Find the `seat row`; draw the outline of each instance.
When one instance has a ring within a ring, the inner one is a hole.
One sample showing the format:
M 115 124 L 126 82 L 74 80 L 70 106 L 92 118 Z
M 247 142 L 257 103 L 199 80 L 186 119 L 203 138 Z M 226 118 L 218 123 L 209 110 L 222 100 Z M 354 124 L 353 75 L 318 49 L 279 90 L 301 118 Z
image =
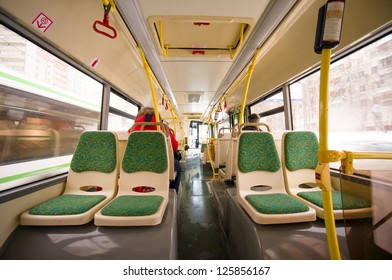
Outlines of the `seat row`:
M 86 131 L 81 134 L 71 162 L 67 180 L 63 194 L 40 204 L 22 213 L 20 220 L 20 225 L 40 225 L 44 226 L 67 225 L 79 225 L 87 223 L 94 219 L 95 226 L 133 226 L 156 225 L 161 223 L 169 198 L 169 181 L 172 177 L 172 155 L 168 127 L 162 123 L 154 123 L 162 129 L 149 131 L 134 131 L 129 134 L 120 164 L 119 163 L 119 143 L 117 133 L 108 131 Z
M 248 131 L 240 131 L 237 137 L 230 136 L 227 163 L 234 162 L 231 166 L 226 165 L 226 171 L 232 169 L 232 173 L 236 179 L 236 189 L 238 201 L 255 222 L 261 224 L 274 224 L 313 221 L 318 217 L 324 219 L 322 192 L 315 179 L 315 169 L 318 163 L 318 152 L 319 146 L 317 136 L 311 131 L 288 131 L 283 133 L 281 139 L 275 140 L 272 134 L 268 132 Z M 332 194 L 334 214 L 335 219 L 346 219 L 370 217 L 372 213 L 371 203 L 361 198 L 341 192 L 333 189 Z M 219 146 L 219 137 L 216 150 L 220 152 Z M 281 145 L 281 150 L 276 147 Z

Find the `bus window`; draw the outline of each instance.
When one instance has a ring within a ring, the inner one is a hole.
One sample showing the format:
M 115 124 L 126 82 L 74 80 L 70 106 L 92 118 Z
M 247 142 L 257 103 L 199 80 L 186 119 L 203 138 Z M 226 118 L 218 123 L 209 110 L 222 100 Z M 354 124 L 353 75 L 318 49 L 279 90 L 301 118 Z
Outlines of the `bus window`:
M 279 92 L 270 96 L 255 104 L 250 106 L 250 112 L 259 114 L 261 118 L 260 121 L 268 124 L 272 131 L 281 131 L 285 129 L 284 103 L 283 98 L 283 92 L 279 90 Z
M 209 133 L 207 124 L 202 124 L 202 122 L 198 121 L 191 121 L 190 124 L 190 128 L 189 126 L 190 131 L 189 136 L 190 134 L 190 142 L 188 145 L 192 148 L 200 149 L 201 148 L 201 144 L 206 142 L 208 137 L 212 137 L 207 133 Z
M 113 92 L 110 92 L 110 102 L 108 126 L 108 130 L 128 130 L 133 124 L 138 111 L 138 107 L 130 102 L 124 98 Z
M 0 164 L 2 171 L 0 177 L 0 191 L 8 188 L 65 172 L 68 170 L 70 160 L 80 134 L 85 130 L 97 130 L 99 126 L 103 85 L 56 57 L 10 30 L 4 26 L 0 25 L 0 81 Z
M 392 117 L 390 113 L 392 105 L 392 34 L 386 36 L 331 64 L 329 88 L 329 144 L 331 149 L 358 151 L 392 151 Z M 319 72 L 319 71 L 297 81 L 289 86 L 292 106 L 293 126 L 295 130 L 310 130 L 318 133 Z

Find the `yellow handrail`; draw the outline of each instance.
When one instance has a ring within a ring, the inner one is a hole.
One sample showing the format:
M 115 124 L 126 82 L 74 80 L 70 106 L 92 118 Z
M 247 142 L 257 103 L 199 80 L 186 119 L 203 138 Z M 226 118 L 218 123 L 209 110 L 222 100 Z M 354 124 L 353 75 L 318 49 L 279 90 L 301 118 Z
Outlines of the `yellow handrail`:
M 159 33 L 160 45 L 162 49 L 164 55 L 167 60 L 168 56 L 168 44 L 164 45 L 163 40 L 163 33 L 162 29 L 163 29 L 162 23 L 163 22 L 159 21 Z
M 319 133 L 320 141 L 318 163 L 315 173 L 316 181 L 322 187 L 322 199 L 324 211 L 324 218 L 327 234 L 328 245 L 331 259 L 336 260 L 340 260 L 341 258 L 339 246 L 337 239 L 336 228 L 333 212 L 332 196 L 331 192 L 332 188 L 331 184 L 329 164 L 329 160 L 322 156 L 326 152 L 328 152 L 328 87 L 330 63 L 331 49 L 323 49 L 322 51 L 320 75 L 320 90 L 319 113 Z
M 161 86 L 157 80 L 155 76 L 151 75 L 150 75 L 152 80 L 154 84 L 160 91 L 162 95 L 162 96 L 169 105 L 170 110 L 177 120 L 180 121 L 180 118 L 178 116 L 171 103 L 168 99 Z M 144 53 L 142 57 L 142 59 L 144 64 L 145 57 L 144 59 Z
M 157 101 L 152 77 L 150 68 L 148 64 L 144 54 L 141 48 L 139 46 L 139 50 L 143 63 L 149 83 L 150 89 L 152 96 L 156 121 L 157 122 L 159 122 L 160 121 L 158 109 Z
M 250 82 L 252 75 L 257 59 L 258 55 L 260 51 L 260 49 L 259 47 L 254 55 L 251 65 L 249 66 L 247 80 L 244 90 L 242 102 L 239 119 L 239 124 L 240 126 L 243 122 L 243 119 L 246 102 L 248 90 Z
M 231 45 L 227 47 L 229 47 L 230 59 L 233 59 L 235 55 L 236 54 L 238 49 L 240 48 L 243 43 L 244 34 L 245 24 L 243 23 L 242 22 L 241 26 L 239 42 L 237 46 L 236 51 L 234 54 L 232 50 L 233 46 Z
M 354 159 L 387 159 L 392 160 L 392 153 L 390 152 L 358 152 L 344 151 L 340 153 L 341 169 L 342 173 L 350 175 L 354 174 Z
M 234 85 L 234 86 L 229 89 L 220 99 L 214 106 L 209 113 L 209 114 L 203 121 L 203 123 L 207 122 L 209 120 L 209 116 L 211 116 L 213 112 L 215 112 L 216 111 L 218 106 L 224 102 L 224 100 L 228 98 L 238 87 L 244 80 L 249 74 L 248 70 Z
M 176 135 L 177 129 L 176 129 L 175 114 L 174 115 L 172 107 L 170 104 L 170 109 L 172 117 L 172 121 L 173 125 L 174 135 Z

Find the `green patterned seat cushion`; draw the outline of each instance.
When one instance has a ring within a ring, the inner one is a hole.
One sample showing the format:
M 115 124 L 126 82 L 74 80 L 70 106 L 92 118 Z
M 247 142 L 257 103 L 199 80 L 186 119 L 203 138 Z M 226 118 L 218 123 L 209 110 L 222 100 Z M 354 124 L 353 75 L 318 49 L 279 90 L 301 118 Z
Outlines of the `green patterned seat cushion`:
M 305 212 L 309 210 L 309 207 L 303 203 L 288 195 L 280 193 L 274 193 L 276 194 L 254 195 L 248 195 L 244 198 L 259 212 L 265 214 L 285 214 Z
M 159 132 L 145 131 L 143 132 L 134 132 L 130 134 L 128 140 L 122 163 L 122 168 L 126 173 L 130 173 L 142 171 L 146 171 L 158 173 L 162 173 L 166 171 L 168 167 L 168 160 L 166 150 L 166 141 L 164 135 Z
M 361 198 L 337 191 L 331 191 L 333 207 L 334 210 L 351 209 L 355 209 L 366 208 L 371 207 L 371 203 Z M 314 204 L 322 208 L 323 208 L 322 197 L 322 191 L 311 191 L 307 192 L 299 192 L 297 195 Z
M 94 171 L 110 173 L 115 169 L 117 162 L 116 139 L 113 133 L 105 131 L 86 131 L 80 135 L 76 149 L 72 159 L 70 168 L 75 172 Z
M 285 164 L 288 170 L 293 171 L 301 169 L 315 169 L 318 163 L 318 150 L 319 148 L 317 136 L 313 132 L 307 131 L 296 131 L 286 133 L 284 141 Z
M 206 143 L 202 143 L 201 148 L 201 153 L 204 153 L 206 148 Z
M 48 216 L 61 215 L 72 215 L 81 214 L 89 210 L 102 201 L 107 197 L 103 195 L 81 195 L 65 194 L 58 197 L 49 200 L 40 204 L 33 208 L 29 210 L 29 215 L 44 215 Z
M 273 138 L 271 134 L 264 132 L 247 132 L 241 134 L 239 139 L 238 162 L 238 167 L 241 172 L 245 173 L 259 170 L 264 171 L 277 172 L 280 168 L 280 161 Z
M 142 216 L 151 215 L 157 212 L 163 200 L 162 196 L 137 196 L 123 195 L 125 196 L 120 196 L 116 198 L 112 201 L 106 206 L 101 211 L 102 215 L 109 216 Z

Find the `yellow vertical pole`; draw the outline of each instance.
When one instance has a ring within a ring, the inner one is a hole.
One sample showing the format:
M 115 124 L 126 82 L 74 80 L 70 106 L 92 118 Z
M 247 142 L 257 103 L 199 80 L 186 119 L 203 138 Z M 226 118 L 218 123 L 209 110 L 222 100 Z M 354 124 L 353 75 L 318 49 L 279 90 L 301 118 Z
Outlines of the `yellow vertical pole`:
M 330 63 L 331 49 L 323 49 L 322 51 L 320 75 L 320 90 L 319 113 L 319 132 L 320 144 L 318 158 L 319 162 L 316 168 L 316 180 L 322 187 L 322 197 L 324 213 L 324 217 L 327 234 L 328 246 L 329 246 L 330 258 L 334 260 L 339 260 L 341 259 L 339 247 L 337 239 L 336 229 L 333 211 L 332 197 L 331 192 L 332 188 L 331 184 L 329 163 L 328 154 L 328 99 L 329 89 L 328 85 L 329 81 L 329 75 Z
M 174 112 L 172 106 L 171 108 L 171 103 L 170 106 L 170 111 L 171 111 L 173 126 L 174 134 L 175 136 L 177 132 L 176 129 L 176 125 Z
M 239 125 L 241 125 L 244 121 L 244 113 L 247 96 L 248 91 L 250 82 L 252 75 L 256 62 L 258 55 L 260 51 L 260 47 L 256 52 L 252 60 L 252 62 L 248 70 L 247 82 L 246 83 L 243 95 L 242 101 L 239 118 Z
M 143 63 L 144 67 L 149 83 L 150 89 L 152 96 L 153 103 L 156 121 L 159 122 L 160 122 L 159 113 L 158 109 L 159 110 L 157 101 L 155 91 L 151 74 L 150 68 L 147 62 L 144 54 L 140 47 L 139 50 Z

